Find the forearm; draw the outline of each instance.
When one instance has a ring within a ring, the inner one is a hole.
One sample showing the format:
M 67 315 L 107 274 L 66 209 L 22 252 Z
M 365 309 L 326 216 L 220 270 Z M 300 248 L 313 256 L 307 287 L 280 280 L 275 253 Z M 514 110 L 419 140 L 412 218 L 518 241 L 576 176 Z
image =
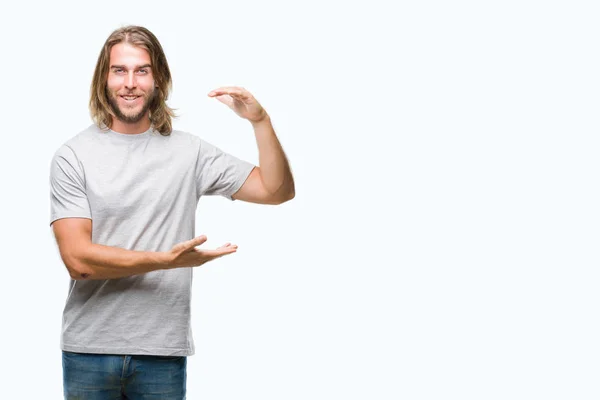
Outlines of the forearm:
M 261 179 L 269 192 L 273 194 L 280 193 L 293 196 L 294 192 L 294 183 L 293 178 L 289 164 L 281 145 L 275 133 L 269 116 L 258 122 L 252 122 L 256 138 L 259 155 L 259 163 Z
M 70 270 L 73 279 L 84 279 L 89 280 L 112 279 L 125 277 L 149 272 L 160 269 L 165 269 L 169 267 L 165 260 L 164 253 L 159 252 L 137 251 L 128 250 L 115 247 L 89 243 L 80 247 L 80 249 L 73 257 Z

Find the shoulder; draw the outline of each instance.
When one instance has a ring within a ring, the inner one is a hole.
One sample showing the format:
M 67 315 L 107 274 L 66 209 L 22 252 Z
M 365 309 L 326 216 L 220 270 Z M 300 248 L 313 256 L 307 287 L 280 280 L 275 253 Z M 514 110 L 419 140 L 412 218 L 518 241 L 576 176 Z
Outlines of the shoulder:
M 177 130 L 173 130 L 169 136 L 171 141 L 179 148 L 184 147 L 189 150 L 195 153 L 196 155 L 213 147 L 211 144 L 207 142 L 197 135 L 187 131 Z
M 191 133 L 191 132 L 179 130 L 173 130 L 169 136 L 168 137 L 174 140 L 185 143 L 192 144 L 198 144 L 200 139 L 197 135 Z
M 60 155 L 77 154 L 77 152 L 82 151 L 92 145 L 95 139 L 99 134 L 103 134 L 102 130 L 94 124 L 92 124 L 79 132 L 75 135 L 61 144 L 55 152 L 55 156 Z

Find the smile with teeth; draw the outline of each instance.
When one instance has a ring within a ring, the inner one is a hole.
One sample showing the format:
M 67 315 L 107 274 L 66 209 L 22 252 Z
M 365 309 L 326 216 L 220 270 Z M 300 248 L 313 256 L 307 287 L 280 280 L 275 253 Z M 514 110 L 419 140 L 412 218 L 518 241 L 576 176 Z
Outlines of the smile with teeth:
M 126 96 L 122 96 L 120 97 L 129 102 L 135 101 L 138 97 L 140 97 L 141 96 L 128 95 Z

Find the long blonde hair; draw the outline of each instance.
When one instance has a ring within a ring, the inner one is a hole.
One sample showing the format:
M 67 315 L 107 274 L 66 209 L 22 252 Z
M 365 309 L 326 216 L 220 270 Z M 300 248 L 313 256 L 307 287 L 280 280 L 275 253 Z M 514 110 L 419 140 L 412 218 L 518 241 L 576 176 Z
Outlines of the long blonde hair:
M 108 100 L 107 85 L 111 49 L 116 44 L 124 42 L 144 49 L 149 53 L 152 65 L 152 71 L 156 86 L 154 99 L 150 105 L 150 118 L 152 126 L 163 135 L 169 135 L 172 130 L 172 120 L 175 116 L 174 110 L 166 104 L 172 85 L 172 78 L 165 54 L 160 43 L 153 33 L 141 26 L 125 26 L 112 32 L 106 41 L 99 55 L 95 69 L 90 90 L 90 99 L 89 106 L 92 119 L 100 127 L 111 128 L 114 115 Z

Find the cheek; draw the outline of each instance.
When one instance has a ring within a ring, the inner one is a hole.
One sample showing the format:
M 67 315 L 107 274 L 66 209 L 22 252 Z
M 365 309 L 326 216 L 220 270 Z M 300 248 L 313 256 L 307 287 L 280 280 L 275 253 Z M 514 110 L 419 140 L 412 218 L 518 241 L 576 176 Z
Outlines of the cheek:
M 116 91 L 121 88 L 122 85 L 121 84 L 120 79 L 110 78 L 107 81 L 107 87 L 109 91 Z
M 140 80 L 138 83 L 139 86 L 144 92 L 149 93 L 154 89 L 154 86 L 155 84 L 153 79 L 150 79 L 146 80 Z

